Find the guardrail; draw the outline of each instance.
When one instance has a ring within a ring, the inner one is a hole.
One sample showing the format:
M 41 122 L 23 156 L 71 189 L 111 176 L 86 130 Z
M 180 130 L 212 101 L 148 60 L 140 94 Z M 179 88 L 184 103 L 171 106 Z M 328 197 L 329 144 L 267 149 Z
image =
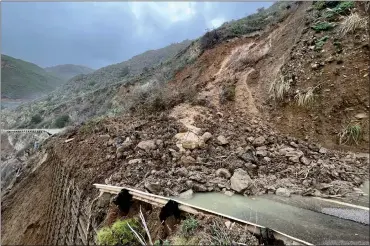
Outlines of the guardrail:
M 206 213 L 226 218 L 231 221 L 245 225 L 248 231 L 254 234 L 262 236 L 266 231 L 270 233 L 272 232 L 274 238 L 278 240 L 282 240 L 286 245 L 314 245 L 310 243 L 299 239 L 278 231 L 247 221 L 243 220 L 230 216 L 207 209 L 192 205 L 178 200 L 149 193 L 137 190 L 130 188 L 99 184 L 94 184 L 95 187 L 100 190 L 101 193 L 119 194 L 121 191 L 126 190 L 131 195 L 133 199 L 148 203 L 158 207 L 164 207 L 167 203 L 171 201 L 175 201 L 178 205 L 178 209 L 185 212 L 195 215 L 201 213 Z
M 59 129 L 1 129 L 2 134 L 4 132 L 9 133 L 13 132 L 18 133 L 42 133 L 44 132 L 48 134 L 49 135 L 54 135 L 58 133 L 63 131 L 65 129 L 63 128 Z

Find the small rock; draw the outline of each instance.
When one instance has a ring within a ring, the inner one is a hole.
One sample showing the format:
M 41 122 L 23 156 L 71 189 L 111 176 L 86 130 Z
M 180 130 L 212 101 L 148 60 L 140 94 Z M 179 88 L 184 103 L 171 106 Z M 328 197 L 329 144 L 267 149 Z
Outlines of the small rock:
M 204 192 L 208 190 L 207 189 L 204 185 L 200 184 L 194 184 L 193 187 L 194 191 L 200 192 Z
M 253 142 L 255 138 L 253 137 L 249 137 L 248 136 L 247 141 L 251 143 Z
M 223 178 L 229 179 L 231 176 L 230 172 L 226 169 L 225 168 L 221 168 L 216 171 L 216 176 L 221 177 L 225 177 Z
M 255 139 L 254 138 L 253 145 L 256 146 L 262 146 L 265 142 L 265 138 L 262 136 L 259 137 Z
M 158 183 L 150 183 L 146 182 L 144 185 L 144 186 L 148 191 L 152 193 L 157 194 L 161 191 L 161 185 Z
M 311 162 L 309 159 L 303 156 L 300 158 L 301 163 L 305 165 L 309 165 Z
M 190 165 L 195 163 L 196 161 L 193 157 L 189 156 L 182 156 L 180 160 L 182 164 L 186 165 Z
M 132 165 L 137 164 L 141 164 L 142 163 L 142 159 L 131 159 L 133 160 L 129 160 L 128 164 L 131 164 L 129 165 L 134 164 Z
M 298 146 L 295 142 L 291 141 L 293 142 L 290 142 L 290 145 L 295 148 L 298 148 Z
M 230 229 L 232 222 L 230 221 L 226 221 L 225 224 L 226 228 L 229 229 Z
M 322 147 L 319 149 L 319 153 L 324 154 L 328 153 L 327 152 L 327 149 Z
M 368 114 L 364 113 L 358 113 L 360 114 L 356 114 L 355 117 L 357 119 L 363 119 L 368 118 Z
M 146 151 L 152 150 L 156 149 L 156 146 L 154 141 L 152 140 L 148 140 L 144 141 L 138 142 L 140 143 L 136 146 L 139 148 Z
M 275 194 L 279 196 L 288 197 L 290 197 L 290 191 L 288 189 L 284 188 L 279 188 L 277 189 Z
M 258 156 L 264 157 L 267 156 L 267 151 L 265 150 L 257 150 L 256 153 L 257 157 Z
M 188 180 L 185 182 L 187 187 L 192 188 L 193 186 L 193 181 L 189 180 Z
M 117 149 L 117 152 L 123 152 L 131 148 L 132 144 L 132 142 L 130 141 L 126 142 L 125 142 L 120 145 Z
M 121 153 L 117 153 L 117 159 L 122 159 L 123 158 L 123 154 Z
M 252 180 L 247 172 L 242 169 L 236 169 L 234 172 L 234 173 L 230 180 L 231 182 L 231 188 L 237 192 L 241 192 L 248 188 L 250 185 L 252 181 Z
M 109 205 L 111 198 L 111 194 L 109 193 L 104 192 L 101 196 L 100 195 L 97 202 L 97 206 L 100 208 L 103 208 Z
M 202 136 L 203 141 L 206 142 L 210 139 L 212 138 L 212 134 L 209 132 L 205 132 Z
M 289 159 L 291 162 L 298 163 L 299 161 L 299 157 L 297 156 L 291 156 L 293 157 L 289 157 Z
M 243 153 L 238 153 L 238 157 L 246 162 L 249 162 L 256 163 L 257 161 L 256 157 L 253 155 L 253 151 L 250 149 L 245 152 Z
M 184 167 L 180 167 L 182 168 L 178 169 L 176 173 L 177 173 L 177 175 L 184 177 L 186 177 L 188 174 L 188 170 Z
M 192 198 L 193 196 L 193 191 L 194 190 L 190 189 L 186 191 L 181 193 L 179 196 L 180 200 L 181 199 L 187 200 Z
M 234 195 L 235 194 L 231 191 L 225 191 L 224 194 L 230 197 Z
M 221 135 L 217 137 L 218 143 L 221 145 L 227 145 L 229 143 L 227 139 L 222 135 Z
M 268 157 L 264 157 L 263 159 L 267 162 L 270 162 L 272 160 Z

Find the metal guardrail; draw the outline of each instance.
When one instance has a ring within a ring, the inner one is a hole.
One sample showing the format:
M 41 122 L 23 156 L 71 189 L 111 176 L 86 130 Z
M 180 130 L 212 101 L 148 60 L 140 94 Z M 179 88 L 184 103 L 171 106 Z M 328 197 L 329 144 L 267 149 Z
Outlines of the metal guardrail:
M 133 199 L 148 203 L 158 207 L 163 207 L 171 200 L 177 202 L 179 210 L 195 215 L 201 213 L 206 213 L 226 218 L 234 222 L 240 223 L 245 225 L 248 231 L 252 233 L 257 235 L 261 235 L 261 231 L 268 228 L 263 226 L 247 221 L 236 218 L 231 216 L 216 212 L 211 210 L 188 204 L 182 201 L 161 196 L 137 190 L 130 188 L 99 184 L 94 184 L 95 187 L 100 190 L 101 193 L 119 194 L 122 190 L 127 190 Z M 310 243 L 291 236 L 276 230 L 269 229 L 273 234 L 274 238 L 281 240 L 287 245 L 314 245 Z
M 12 132 L 19 133 L 42 133 L 44 132 L 50 135 L 54 135 L 58 133 L 63 131 L 65 129 L 63 128 L 59 129 L 1 129 L 2 134 L 4 132 L 10 133 Z

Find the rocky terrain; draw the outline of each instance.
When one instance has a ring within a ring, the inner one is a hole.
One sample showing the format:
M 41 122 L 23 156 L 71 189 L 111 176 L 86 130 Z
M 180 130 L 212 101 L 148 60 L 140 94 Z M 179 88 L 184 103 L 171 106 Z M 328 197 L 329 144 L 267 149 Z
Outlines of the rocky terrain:
M 100 210 L 92 206 L 98 195 L 92 184 L 97 183 L 125 186 L 163 196 L 183 196 L 192 192 L 222 192 L 228 195 L 238 194 L 249 195 L 273 194 L 288 197 L 293 194 L 331 198 L 362 194 L 358 188 L 369 178 L 368 133 L 369 94 L 365 92 L 368 86 L 369 45 L 368 22 L 369 7 L 367 3 L 344 2 L 275 3 L 270 9 L 242 20 L 226 24 L 193 42 L 170 60 L 140 75 L 125 79 L 125 83 L 118 83 L 92 92 L 100 99 L 91 98 L 91 104 L 101 103 L 98 108 L 106 113 L 104 107 L 120 109 L 118 113 L 109 116 L 86 109 L 88 117 L 77 126 L 70 127 L 66 133 L 50 138 L 21 170 L 14 181 L 12 189 L 7 190 L 2 202 L 2 241 L 9 244 L 86 244 L 96 242 L 96 232 L 108 218 L 109 200 Z M 79 108 L 74 116 L 65 104 L 60 104 L 54 114 L 66 113 L 78 119 Z M 81 102 L 88 99 L 75 97 L 69 103 Z M 249 239 L 242 242 L 253 245 L 255 239 L 247 235 Z M 33 111 L 37 106 L 29 105 Z M 22 201 L 27 194 L 27 202 Z

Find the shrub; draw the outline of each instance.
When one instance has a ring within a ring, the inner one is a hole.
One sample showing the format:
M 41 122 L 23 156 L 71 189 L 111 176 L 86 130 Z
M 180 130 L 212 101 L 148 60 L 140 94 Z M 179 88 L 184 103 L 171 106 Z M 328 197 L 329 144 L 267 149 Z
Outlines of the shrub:
M 339 1 L 316 1 L 318 2 L 314 2 L 314 8 L 318 10 L 322 10 L 326 8 L 331 8 L 336 7 L 339 3 Z
M 98 231 L 97 234 L 97 241 L 98 245 L 114 245 L 118 242 L 117 241 L 115 237 L 111 228 L 107 227 L 104 227 Z
M 193 217 L 188 217 L 188 218 L 184 220 L 182 226 L 181 230 L 183 234 L 187 237 L 191 236 L 198 227 L 199 226 L 199 222 Z
M 312 26 L 313 27 L 311 28 L 317 32 L 326 31 L 330 30 L 334 28 L 334 25 L 328 22 L 320 22 L 316 23 L 316 24 Z
M 271 83 L 269 90 L 270 97 L 274 98 L 275 100 L 279 100 L 283 98 L 285 94 L 289 91 L 290 87 L 290 83 L 289 81 L 285 79 L 283 75 L 279 75 L 281 76 Z
M 119 220 L 114 223 L 110 228 L 108 227 L 104 227 L 97 232 L 97 243 L 100 245 L 115 245 L 119 244 L 124 245 L 133 245 L 138 243 L 138 241 L 135 236 L 134 234 L 129 227 L 128 224 L 137 232 L 141 234 L 142 230 L 139 223 L 134 219 L 127 219 L 125 220 Z
M 329 38 L 328 36 L 325 36 L 321 38 L 315 43 L 315 50 L 317 50 L 317 51 L 322 49 L 323 46 Z
M 351 144 L 353 143 L 358 144 L 361 138 L 362 132 L 361 126 L 357 124 L 351 125 L 351 124 L 344 128 L 343 130 L 339 135 L 339 143 L 342 144 L 350 143 Z
M 42 117 L 38 114 L 37 114 L 33 116 L 32 115 L 30 123 L 33 124 L 37 124 L 41 122 L 42 122 Z
M 310 88 L 306 91 L 308 92 L 297 92 L 299 93 L 295 96 L 297 101 L 298 106 L 305 107 L 309 106 L 313 104 L 315 100 L 315 96 L 314 92 L 315 88 Z
M 235 85 L 225 85 L 227 86 L 223 86 L 221 94 L 221 102 L 223 103 L 227 101 L 234 101 L 235 99 Z
M 204 50 L 212 48 L 212 47 L 220 41 L 220 36 L 217 30 L 214 30 L 206 32 L 206 34 L 201 37 L 200 42 L 200 46 L 201 50 Z
M 69 116 L 67 115 L 63 115 L 61 116 L 60 116 L 56 119 L 54 125 L 56 126 L 54 127 L 61 128 L 62 128 L 66 126 L 66 125 L 70 120 Z

